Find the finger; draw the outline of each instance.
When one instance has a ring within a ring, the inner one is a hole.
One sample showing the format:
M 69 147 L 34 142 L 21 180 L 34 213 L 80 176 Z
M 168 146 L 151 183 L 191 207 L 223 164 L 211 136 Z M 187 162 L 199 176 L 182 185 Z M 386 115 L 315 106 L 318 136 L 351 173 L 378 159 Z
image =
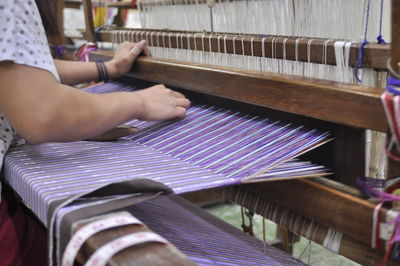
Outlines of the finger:
M 117 128 L 121 128 L 135 130 L 139 130 L 139 128 L 128 124 L 122 124 L 115 127 Z
M 95 141 L 111 141 L 116 140 L 122 137 L 124 137 L 130 135 L 134 133 L 139 129 L 135 128 L 129 128 L 117 127 L 119 128 L 114 128 L 110 130 L 98 135 L 88 139 L 88 140 Z
M 132 53 L 135 58 L 143 51 L 143 47 L 139 45 L 135 45 L 130 51 L 131 55 Z
M 175 91 L 172 91 L 174 96 L 177 98 L 186 98 L 183 94 Z
M 175 114 L 176 118 L 184 118 L 186 114 L 186 110 L 187 111 L 184 107 L 177 107 L 175 111 Z
M 176 102 L 177 106 L 182 107 L 184 107 L 186 110 L 190 105 L 190 101 L 188 99 L 184 98 L 179 98 L 175 100 L 177 101 Z
M 133 55 L 133 59 L 135 59 L 143 50 L 144 44 L 145 46 L 145 41 L 143 41 L 145 40 L 141 41 L 133 47 L 130 51 L 131 55 Z
M 127 51 L 131 51 L 135 46 L 135 44 L 131 42 L 130 42 L 128 43 L 124 46 L 125 51 L 126 50 Z
M 143 47 L 143 51 L 144 55 L 149 56 L 151 56 L 150 52 L 149 47 L 146 41 L 145 42 L 145 43 Z
M 130 42 L 124 42 L 120 44 L 117 49 L 119 51 L 130 51 L 135 45 L 134 43 Z

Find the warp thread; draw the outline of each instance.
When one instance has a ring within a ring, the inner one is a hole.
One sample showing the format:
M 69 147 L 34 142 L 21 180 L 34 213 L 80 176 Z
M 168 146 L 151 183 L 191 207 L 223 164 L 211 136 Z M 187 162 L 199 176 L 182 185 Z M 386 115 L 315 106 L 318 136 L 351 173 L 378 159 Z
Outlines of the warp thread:
M 359 51 L 358 59 L 354 68 L 354 72 L 356 79 L 358 82 L 362 82 L 362 81 L 359 77 L 359 71 L 363 66 L 363 62 L 364 50 L 365 46 L 370 42 L 367 41 L 368 27 L 369 22 L 370 6 L 370 0 L 368 0 L 367 6 L 366 9 L 366 19 L 365 23 L 364 40 L 360 46 Z
M 329 228 L 326 236 L 323 243 L 323 246 L 328 249 L 336 253 L 340 252 L 339 251 L 342 238 L 343 234 L 335 229 Z
M 377 37 L 377 43 L 380 44 L 387 44 L 385 40 L 383 38 L 382 33 L 382 29 L 383 13 L 383 8 L 384 0 L 381 0 L 380 9 L 380 20 L 379 31 L 379 35 Z

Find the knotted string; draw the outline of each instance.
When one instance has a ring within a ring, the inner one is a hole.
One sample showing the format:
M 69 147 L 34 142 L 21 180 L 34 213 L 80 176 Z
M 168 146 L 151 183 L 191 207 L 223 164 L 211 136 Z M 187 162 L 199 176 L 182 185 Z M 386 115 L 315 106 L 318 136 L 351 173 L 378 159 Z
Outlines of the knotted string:
M 377 43 L 380 44 L 387 44 L 385 40 L 383 39 L 382 34 L 382 29 L 383 13 L 383 6 L 384 0 L 381 0 L 380 13 L 380 18 L 379 35 L 377 37 Z
M 361 191 L 368 196 L 376 199 L 380 201 L 381 202 L 400 202 L 400 197 L 392 194 L 390 193 L 380 191 L 373 188 L 369 185 L 365 179 L 358 179 L 357 183 Z M 384 257 L 382 261 L 381 265 L 386 265 L 388 261 L 389 257 L 390 254 L 393 247 L 396 242 L 400 242 L 400 213 L 392 222 L 393 225 L 394 223 L 394 230 L 390 240 Z
M 364 36 L 364 40 L 362 44 L 360 45 L 358 59 L 354 68 L 354 72 L 356 79 L 358 82 L 362 82 L 358 75 L 359 73 L 359 69 L 362 68 L 363 64 L 363 52 L 365 45 L 367 45 L 369 42 L 367 40 L 368 26 L 369 22 L 370 4 L 370 0 L 368 0 L 368 2 L 366 12 L 366 18 Z

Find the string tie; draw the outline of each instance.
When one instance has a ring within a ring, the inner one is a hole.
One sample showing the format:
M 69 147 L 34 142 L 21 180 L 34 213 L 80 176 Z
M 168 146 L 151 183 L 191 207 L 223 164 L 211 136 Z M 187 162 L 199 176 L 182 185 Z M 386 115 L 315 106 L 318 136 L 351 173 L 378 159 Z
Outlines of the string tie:
M 378 35 L 377 39 L 377 43 L 380 44 L 387 44 L 387 42 L 382 38 L 384 37 L 380 34 L 381 35 Z
M 354 72 L 356 79 L 358 82 L 362 82 L 362 81 L 359 77 L 359 68 L 360 70 L 363 66 L 363 62 L 364 48 L 369 42 L 365 39 L 361 45 L 360 44 L 358 59 L 354 68 Z

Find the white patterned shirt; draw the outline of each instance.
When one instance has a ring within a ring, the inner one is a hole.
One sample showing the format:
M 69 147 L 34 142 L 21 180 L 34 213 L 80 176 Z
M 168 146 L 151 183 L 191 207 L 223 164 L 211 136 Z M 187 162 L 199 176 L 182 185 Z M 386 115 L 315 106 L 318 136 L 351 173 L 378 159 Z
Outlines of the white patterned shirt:
M 59 77 L 53 60 L 52 58 L 42 22 L 38 9 L 34 0 L 0 0 L 0 61 L 12 61 L 16 64 L 21 64 L 46 70 L 53 74 L 59 82 Z M 0 170 L 2 167 L 4 156 L 8 149 L 13 139 L 14 132 L 11 125 L 3 113 L 0 105 Z

